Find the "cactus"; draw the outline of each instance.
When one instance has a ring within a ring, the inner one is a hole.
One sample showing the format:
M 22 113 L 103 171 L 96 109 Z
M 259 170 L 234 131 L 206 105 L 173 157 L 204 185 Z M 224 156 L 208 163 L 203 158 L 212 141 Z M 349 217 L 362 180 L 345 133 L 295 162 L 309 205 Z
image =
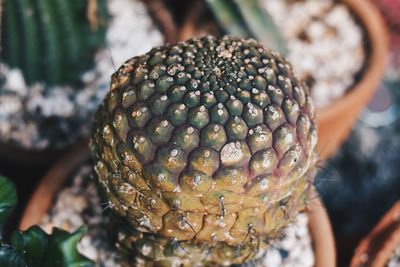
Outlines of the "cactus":
M 182 266 L 239 264 L 256 257 L 305 206 L 307 191 L 314 176 L 316 159 L 316 135 L 314 107 L 306 86 L 297 79 L 289 63 L 277 53 L 265 48 L 255 41 L 230 37 L 216 38 L 210 36 L 153 49 L 148 53 L 128 60 L 112 77 L 111 89 L 96 114 L 91 145 L 97 182 L 112 211 L 109 215 L 111 223 L 110 233 L 116 237 L 122 251 L 138 265 L 143 262 L 160 266 L 170 266 L 179 262 Z
M 86 8 L 86 1 L 76 0 L 65 1 L 57 0 L 5 0 L 1 28 L 1 58 L 12 67 L 17 67 L 22 69 L 25 78 L 28 83 L 42 81 L 52 84 L 77 84 L 81 72 L 88 69 L 93 63 L 93 57 L 95 50 L 104 44 L 104 26 L 95 31 L 91 31 L 89 22 L 85 16 Z M 99 0 L 100 12 L 99 16 L 106 17 L 104 1 Z

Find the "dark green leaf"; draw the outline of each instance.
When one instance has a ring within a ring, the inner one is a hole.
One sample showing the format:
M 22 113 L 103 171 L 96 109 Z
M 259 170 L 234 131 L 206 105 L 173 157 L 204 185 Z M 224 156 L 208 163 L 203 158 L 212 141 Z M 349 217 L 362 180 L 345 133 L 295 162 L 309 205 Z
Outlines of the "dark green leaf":
M 255 38 L 265 46 L 279 52 L 284 55 L 288 54 L 287 53 L 286 45 L 283 37 L 270 16 L 267 11 L 262 8 L 258 0 L 236 0 L 234 1 L 237 5 L 248 27 L 252 33 Z
M 29 267 L 40 267 L 47 249 L 48 240 L 48 236 L 39 226 L 34 226 L 25 231 L 14 232 L 11 237 L 11 243 L 15 250 L 21 254 Z
M 235 3 L 231 0 L 207 0 L 206 2 L 221 26 L 226 33 L 234 35 L 238 37 L 245 38 L 250 37 L 250 34 L 243 20 L 242 16 Z
M 8 179 L 2 176 L 0 176 L 0 231 L 2 230 L 1 229 L 4 225 L 8 217 L 13 210 L 17 203 L 17 195 L 15 187 L 13 183 Z
M 14 232 L 11 237 L 11 243 L 14 247 L 14 252 L 20 255 L 23 261 L 26 262 L 28 267 L 85 267 L 94 266 L 94 263 L 84 256 L 79 253 L 76 246 L 86 231 L 86 227 L 82 227 L 73 233 L 69 233 L 56 227 L 51 235 L 46 234 L 39 226 L 34 226 L 25 231 Z M 18 267 L 21 265 L 8 265 L 11 267 Z M 4 266 L 0 264 L 1 267 Z
M 52 235 L 50 236 L 48 248 L 43 264 L 40 266 L 47 267 L 85 267 L 94 266 L 94 263 L 86 257 L 80 254 L 77 249 L 77 245 L 79 241 L 87 230 L 86 227 L 82 227 L 75 232 L 71 234 L 61 229 L 55 228 Z
M 51 235 L 46 234 L 39 226 L 33 226 L 27 230 L 12 233 L 11 240 L 12 246 L 3 243 L 0 237 L 0 267 L 88 267 L 94 266 L 94 263 L 84 256 L 79 253 L 77 249 L 77 245 L 87 229 L 82 227 L 73 233 L 69 233 L 63 230 L 56 228 Z M 0 176 L 0 227 L 4 225 L 5 221 L 17 203 L 17 196 L 14 184 L 5 177 Z
M 3 267 L 28 267 L 24 260 L 21 256 L 15 249 L 8 245 L 0 245 L 0 266 Z

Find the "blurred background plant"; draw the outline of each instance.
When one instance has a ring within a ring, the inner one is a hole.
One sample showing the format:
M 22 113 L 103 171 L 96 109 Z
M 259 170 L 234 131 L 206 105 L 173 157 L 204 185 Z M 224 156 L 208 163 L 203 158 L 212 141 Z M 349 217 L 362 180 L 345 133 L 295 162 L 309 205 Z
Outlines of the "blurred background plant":
M 20 162 L 26 165 L 38 165 L 50 161 L 62 151 L 89 134 L 92 116 L 108 89 L 111 74 L 115 71 L 115 67 L 131 56 L 147 50 L 163 41 L 161 34 L 141 2 L 132 0 L 111 1 L 107 0 L 72 0 L 68 1 L 54 0 L 8 0 L 2 1 L 3 13 L 1 20 L 0 105 L 0 158 L 14 162 Z
M 282 35 L 269 13 L 260 6 L 260 1 L 256 0 L 243 1 L 239 0 L 208 0 L 206 1 L 213 14 L 225 32 L 242 38 L 248 38 L 253 37 L 260 41 L 263 45 L 281 53 L 285 56 L 287 53 L 286 44 Z
M 90 88 L 86 82 L 95 80 L 83 76 L 88 76 L 88 71 L 95 68 L 97 52 L 106 46 L 107 12 L 106 2 L 93 0 L 84 1 L 76 0 L 67 1 L 51 0 L 40 0 L 36 1 L 28 0 L 6 0 L 1 2 L 2 7 L 0 48 L 0 142 L 2 146 L 0 154 L 3 158 L 12 157 L 15 149 L 5 150 L 5 145 L 29 151 L 54 150 L 60 150 L 71 144 L 84 135 L 85 127 L 82 127 L 90 117 L 92 106 L 95 105 L 98 88 Z
M 71 83 L 75 85 L 82 72 L 89 69 L 94 63 L 94 52 L 105 44 L 104 34 L 105 30 L 106 7 L 104 1 L 99 1 L 94 8 L 86 1 L 77 1 L 41 0 L 37 1 L 27 0 L 4 0 L 4 13 L 1 24 L 1 52 L 0 56 L 10 68 L 20 68 L 28 85 L 38 81 L 42 81 L 48 84 L 56 84 Z M 89 21 L 87 13 L 96 12 L 97 20 Z M 89 7 L 96 10 L 91 12 Z

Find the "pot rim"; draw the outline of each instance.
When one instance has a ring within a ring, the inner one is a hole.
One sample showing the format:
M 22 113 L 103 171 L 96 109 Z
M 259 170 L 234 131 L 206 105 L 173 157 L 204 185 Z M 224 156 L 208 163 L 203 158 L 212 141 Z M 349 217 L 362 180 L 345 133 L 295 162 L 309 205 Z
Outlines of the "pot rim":
M 312 239 L 314 251 L 315 259 L 315 267 L 336 267 L 336 250 L 334 236 L 327 211 L 326 210 L 320 197 L 319 196 L 310 201 L 307 207 L 307 213 L 309 220 L 309 231 Z
M 22 216 L 19 226 L 19 230 L 25 230 L 35 224 L 39 224 L 51 205 L 55 196 L 63 187 L 71 172 L 75 170 L 80 163 L 90 158 L 87 139 L 77 144 L 61 157 L 46 174 L 40 182 L 31 197 Z M 315 267 L 336 267 L 336 255 L 334 238 L 328 215 L 319 196 L 310 200 L 306 210 L 309 220 L 309 229 L 313 244 L 315 259 Z
M 359 267 L 363 266 L 380 267 L 384 267 L 390 258 L 392 253 L 400 244 L 400 199 L 394 205 L 383 217 L 377 225 L 373 229 L 359 244 L 356 249 L 350 265 L 350 267 Z
M 28 202 L 22 215 L 19 227 L 20 230 L 25 230 L 35 224 L 39 224 L 43 216 L 48 210 L 52 203 L 54 195 L 59 192 L 67 179 L 69 174 L 83 161 L 88 159 L 90 155 L 88 147 L 88 140 L 83 140 L 77 143 L 61 156 L 55 163 L 40 181 Z
M 381 15 L 375 6 L 368 0 L 363 1 L 357 0 L 342 0 L 344 4 L 348 6 L 356 15 L 364 29 L 369 45 L 369 54 L 367 58 L 367 64 L 365 68 L 362 72 L 362 78 L 351 86 L 344 95 L 332 103 L 326 106 L 317 109 L 316 114 L 319 121 L 331 120 L 336 119 L 338 113 L 346 112 L 346 107 L 353 105 L 361 95 L 368 95 L 368 99 L 372 95 L 379 83 L 384 72 L 388 46 L 388 33 L 384 22 Z M 368 91 L 364 90 L 369 87 Z

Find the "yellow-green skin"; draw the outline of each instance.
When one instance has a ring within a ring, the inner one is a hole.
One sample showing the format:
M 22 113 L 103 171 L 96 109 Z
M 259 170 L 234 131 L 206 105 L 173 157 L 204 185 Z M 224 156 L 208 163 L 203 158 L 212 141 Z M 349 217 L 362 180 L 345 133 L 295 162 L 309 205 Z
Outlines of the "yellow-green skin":
M 281 230 L 305 207 L 306 193 L 313 178 L 317 157 L 315 151 L 317 136 L 313 103 L 304 84 L 296 78 L 290 65 L 278 54 L 264 48 L 254 40 L 244 40 L 227 37 L 219 38 L 205 37 L 172 45 L 155 48 L 147 54 L 130 59 L 113 75 L 110 92 L 97 112 L 91 146 L 98 182 L 111 207 L 112 233 L 117 237 L 120 248 L 133 259 L 136 265 L 167 266 L 180 263 L 185 266 L 222 265 L 238 264 L 259 256 L 270 241 L 278 236 Z

